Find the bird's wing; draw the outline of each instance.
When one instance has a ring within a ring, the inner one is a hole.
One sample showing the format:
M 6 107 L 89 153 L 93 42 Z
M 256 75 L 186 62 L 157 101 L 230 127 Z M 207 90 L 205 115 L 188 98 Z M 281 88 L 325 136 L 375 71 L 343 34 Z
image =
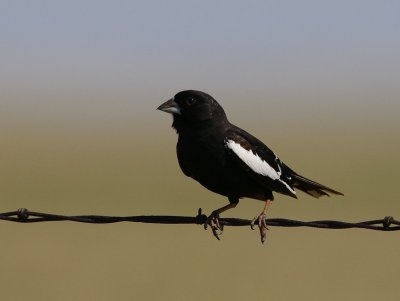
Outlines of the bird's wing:
M 289 170 L 280 160 L 275 153 L 259 140 L 250 134 L 239 128 L 235 127 L 233 130 L 229 131 L 227 136 L 224 141 L 225 147 L 228 153 L 238 165 L 238 167 L 243 169 L 258 182 L 268 188 L 275 191 L 295 197 L 296 197 L 296 194 L 291 183 L 291 179 Z

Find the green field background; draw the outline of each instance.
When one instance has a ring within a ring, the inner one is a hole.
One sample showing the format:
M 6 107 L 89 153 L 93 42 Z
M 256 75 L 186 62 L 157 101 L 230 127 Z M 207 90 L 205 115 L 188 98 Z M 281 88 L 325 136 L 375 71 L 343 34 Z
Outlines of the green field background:
M 387 233 L 362 230 L 325 230 L 305 228 L 271 228 L 265 245 L 260 245 L 258 232 L 246 228 L 226 228 L 220 242 L 200 226 L 135 224 L 126 223 L 105 225 L 94 225 L 63 222 L 32 224 L 15 224 L 1 221 L 0 231 L 2 242 L 0 262 L 0 282 L 5 300 L 129 300 L 136 299 L 155 300 L 161 298 L 165 300 L 245 299 L 300 300 L 314 299 L 335 300 L 342 299 L 369 300 L 399 296 L 400 292 L 397 282 L 400 244 L 398 232 Z M 129 106 L 108 112 L 94 103 L 90 107 L 65 113 L 62 118 L 56 118 L 58 105 L 51 106 L 53 111 L 31 113 L 14 106 L 2 120 L 0 185 L 1 211 L 8 211 L 23 207 L 33 210 L 63 214 L 135 215 L 148 214 L 194 215 L 199 206 L 207 213 L 226 203 L 225 199 L 204 189 L 181 173 L 175 157 L 176 135 L 170 127 L 171 117 L 154 109 L 164 99 L 152 99 L 147 102 L 133 101 Z M 240 102 L 221 101 L 233 121 L 254 133 L 276 151 L 284 161 L 301 173 L 344 192 L 344 197 L 314 199 L 300 192 L 298 200 L 278 195 L 269 216 L 305 220 L 330 219 L 358 221 L 400 214 L 397 174 L 399 167 L 398 119 L 376 118 L 372 110 L 354 119 L 333 110 L 325 112 L 317 105 L 307 108 L 322 110 L 311 114 L 303 111 L 280 123 L 287 113 L 284 107 L 277 106 L 271 116 L 267 100 L 242 110 Z M 263 203 L 244 198 L 238 207 L 225 215 L 234 217 L 251 218 L 260 212 Z M 16 112 L 27 117 L 17 119 Z

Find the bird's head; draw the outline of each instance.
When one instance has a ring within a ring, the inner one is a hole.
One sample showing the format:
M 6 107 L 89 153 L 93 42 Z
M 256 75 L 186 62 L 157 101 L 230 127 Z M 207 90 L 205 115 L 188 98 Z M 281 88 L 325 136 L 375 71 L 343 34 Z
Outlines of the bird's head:
M 226 121 L 226 116 L 223 109 L 214 98 L 204 92 L 192 90 L 186 90 L 178 93 L 172 98 L 158 107 L 158 110 L 173 114 L 174 121 L 173 126 L 178 132 L 187 129 L 202 127 L 214 126 Z

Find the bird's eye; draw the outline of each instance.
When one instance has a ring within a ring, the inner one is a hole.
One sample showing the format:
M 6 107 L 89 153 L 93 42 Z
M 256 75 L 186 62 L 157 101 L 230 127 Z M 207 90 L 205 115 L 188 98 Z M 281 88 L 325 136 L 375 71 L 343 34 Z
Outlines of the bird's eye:
M 192 97 L 191 97 L 187 99 L 186 98 L 186 103 L 189 107 L 190 106 L 196 103 L 196 99 Z

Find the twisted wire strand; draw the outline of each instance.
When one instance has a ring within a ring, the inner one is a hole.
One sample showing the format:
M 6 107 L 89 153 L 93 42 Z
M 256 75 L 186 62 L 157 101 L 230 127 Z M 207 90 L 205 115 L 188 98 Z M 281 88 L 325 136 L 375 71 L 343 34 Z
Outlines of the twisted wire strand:
M 53 214 L 30 211 L 25 208 L 21 208 L 15 211 L 0 213 L 0 220 L 21 223 L 30 223 L 60 221 L 68 221 L 84 223 L 101 224 L 124 222 L 157 223 L 158 224 L 193 224 L 204 225 L 208 217 L 203 214 L 201 208 L 198 211 L 198 215 L 193 217 L 187 216 L 153 215 L 127 216 L 113 216 L 91 215 L 82 215 L 70 216 Z M 303 221 L 280 218 L 265 219 L 268 226 L 283 227 L 307 227 L 329 229 L 342 229 L 357 228 L 384 231 L 395 231 L 400 230 L 400 221 L 396 220 L 391 216 L 387 216 L 382 219 L 372 220 L 354 223 L 341 221 L 331 220 Z M 236 218 L 220 218 L 220 224 L 224 226 L 250 226 L 251 220 Z

